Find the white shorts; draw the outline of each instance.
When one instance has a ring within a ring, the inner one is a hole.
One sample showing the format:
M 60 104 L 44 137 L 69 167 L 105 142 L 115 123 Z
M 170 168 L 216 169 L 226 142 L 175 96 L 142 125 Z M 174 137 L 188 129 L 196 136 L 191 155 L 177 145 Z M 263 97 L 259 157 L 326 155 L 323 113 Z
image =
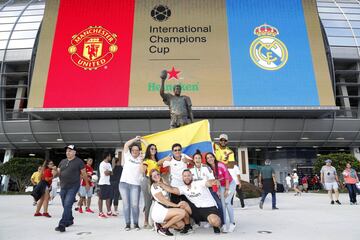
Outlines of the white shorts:
M 91 198 L 93 194 L 93 187 L 90 187 L 89 191 L 86 191 L 86 187 L 84 186 L 80 186 L 79 191 L 79 193 L 80 197 L 84 197 Z
M 331 183 L 325 183 L 325 189 L 329 191 L 331 190 L 335 190 L 338 189 L 338 185 L 337 182 L 333 182 Z
M 164 223 L 166 216 L 169 210 L 170 209 L 166 208 L 158 203 L 159 202 L 155 202 L 153 208 L 152 207 L 151 217 L 154 222 L 159 223 Z

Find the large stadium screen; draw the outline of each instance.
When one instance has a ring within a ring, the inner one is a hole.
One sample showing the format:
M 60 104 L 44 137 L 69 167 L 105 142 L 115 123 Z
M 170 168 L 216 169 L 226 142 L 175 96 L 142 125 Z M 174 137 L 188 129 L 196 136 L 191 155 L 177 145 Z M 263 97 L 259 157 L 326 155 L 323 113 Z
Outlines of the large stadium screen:
M 162 70 L 166 70 L 168 75 L 165 85 L 165 92 L 172 92 L 174 84 L 182 85 L 182 94 L 190 96 L 194 106 L 334 106 L 334 98 L 315 0 L 189 0 L 185 1 L 173 0 L 109 0 L 105 1 L 93 0 L 54 0 L 47 3 L 38 46 L 28 108 L 92 108 L 165 106 L 159 94 L 161 83 L 159 76 Z

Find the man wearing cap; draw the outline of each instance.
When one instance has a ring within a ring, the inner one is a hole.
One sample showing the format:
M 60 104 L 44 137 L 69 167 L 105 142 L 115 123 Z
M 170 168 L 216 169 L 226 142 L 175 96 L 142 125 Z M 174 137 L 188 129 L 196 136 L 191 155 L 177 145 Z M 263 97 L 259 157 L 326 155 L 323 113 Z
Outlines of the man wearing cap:
M 58 225 L 55 229 L 56 231 L 65 232 L 65 228 L 73 224 L 72 206 L 74 202 L 75 196 L 79 189 L 80 185 L 80 175 L 85 183 L 85 187 L 86 191 L 89 191 L 90 187 L 84 163 L 80 158 L 76 157 L 76 149 L 74 145 L 69 145 L 65 148 L 66 150 L 66 158 L 61 161 L 58 167 L 58 175 L 60 179 L 61 190 L 60 193 L 63 209 L 64 207 L 62 217 Z
M 271 193 L 272 197 L 272 208 L 273 210 L 277 210 L 276 203 L 276 198 L 277 184 L 275 176 L 275 172 L 273 168 L 269 165 L 271 165 L 271 162 L 268 158 L 266 161 L 265 159 L 265 165 L 261 170 L 259 176 L 259 187 L 263 189 L 261 200 L 259 204 L 260 209 L 263 209 L 263 204 L 268 193 Z
M 162 98 L 164 103 L 169 106 L 171 119 L 170 128 L 177 128 L 193 122 L 194 122 L 191 99 L 187 96 L 181 96 L 181 85 L 178 84 L 173 86 L 174 95 L 169 93 L 164 93 L 164 83 L 167 77 L 167 71 L 163 70 L 160 77 L 161 81 L 160 95 Z
M 341 205 L 340 201 L 337 199 L 339 199 L 338 182 L 339 181 L 335 167 L 331 166 L 332 160 L 328 159 L 325 160 L 325 164 L 326 165 L 322 166 L 320 173 L 321 173 L 321 182 L 326 190 L 327 190 L 331 201 L 330 203 L 333 204 L 336 202 L 339 205 Z M 333 189 L 335 194 L 335 201 L 334 203 L 333 194 Z
M 227 146 L 228 142 L 228 136 L 225 134 L 221 134 L 219 137 L 219 144 L 214 143 L 214 152 L 217 160 L 222 162 L 225 164 L 229 163 L 227 162 L 231 162 L 235 161 L 234 154 L 234 152 Z

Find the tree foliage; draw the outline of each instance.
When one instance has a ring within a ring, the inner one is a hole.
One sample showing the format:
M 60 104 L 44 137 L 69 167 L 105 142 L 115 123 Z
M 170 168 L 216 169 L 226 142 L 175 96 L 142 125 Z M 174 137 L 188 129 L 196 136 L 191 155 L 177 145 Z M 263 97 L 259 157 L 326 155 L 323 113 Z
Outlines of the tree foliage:
M 1 165 L 0 166 L 0 174 L 5 175 L 9 175 L 12 180 L 16 182 L 17 188 L 18 188 L 20 192 L 24 192 L 26 187 L 27 186 L 31 184 L 30 178 L 33 172 L 37 171 L 38 166 L 42 164 L 44 160 L 39 158 L 18 158 L 16 157 L 11 159 L 7 162 Z
M 322 155 L 318 156 L 314 164 L 314 168 L 315 172 L 319 174 L 322 166 L 325 165 L 325 161 L 326 159 L 330 159 L 332 160 L 332 164 L 336 169 L 339 176 L 340 177 L 342 177 L 341 172 L 346 168 L 346 164 L 349 162 L 354 169 L 358 172 L 360 171 L 360 163 L 353 155 L 345 153 L 331 153 L 333 154 Z

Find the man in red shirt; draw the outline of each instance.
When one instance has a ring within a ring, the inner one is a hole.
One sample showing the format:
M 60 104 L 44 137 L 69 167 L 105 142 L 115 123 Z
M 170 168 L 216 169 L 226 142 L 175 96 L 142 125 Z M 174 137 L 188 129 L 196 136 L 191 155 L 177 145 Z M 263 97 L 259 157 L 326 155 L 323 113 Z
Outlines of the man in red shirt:
M 93 192 L 94 183 L 91 181 L 92 177 L 94 171 L 92 167 L 93 161 L 93 159 L 91 158 L 86 159 L 88 160 L 84 160 L 87 162 L 85 166 L 86 174 L 87 174 L 90 187 L 89 190 L 86 190 L 86 185 L 85 181 L 81 180 L 81 185 L 79 190 L 80 200 L 78 204 L 79 209 L 79 213 L 83 213 L 82 207 L 85 203 L 86 204 L 86 208 L 85 211 L 89 213 L 94 213 L 94 211 L 90 209 L 91 201 L 92 196 Z

